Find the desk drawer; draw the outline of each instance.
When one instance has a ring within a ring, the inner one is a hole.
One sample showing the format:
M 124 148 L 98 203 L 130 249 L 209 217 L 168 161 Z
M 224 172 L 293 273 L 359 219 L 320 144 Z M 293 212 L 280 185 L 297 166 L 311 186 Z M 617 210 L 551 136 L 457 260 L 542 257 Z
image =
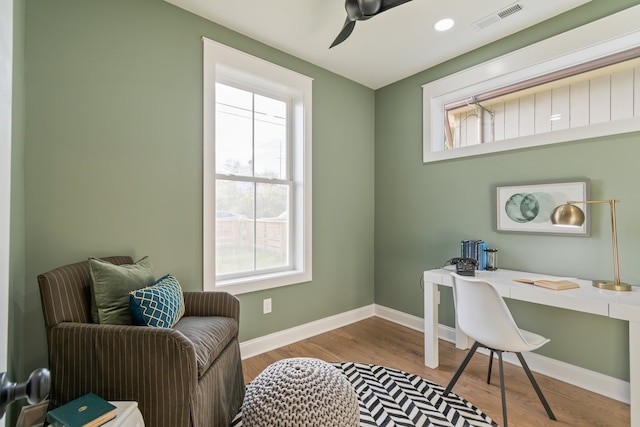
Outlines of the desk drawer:
M 543 289 L 535 286 L 529 287 L 512 287 L 510 298 L 550 306 L 604 316 L 609 316 L 609 303 L 606 301 L 600 301 L 574 297 L 569 293 L 563 294 L 563 292 L 572 292 L 570 291 L 559 291 Z

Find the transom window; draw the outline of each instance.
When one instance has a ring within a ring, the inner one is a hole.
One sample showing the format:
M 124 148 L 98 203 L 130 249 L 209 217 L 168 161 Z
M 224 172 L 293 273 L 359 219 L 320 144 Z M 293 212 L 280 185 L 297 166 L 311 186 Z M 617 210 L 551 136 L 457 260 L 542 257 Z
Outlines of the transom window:
M 449 150 L 474 145 L 557 131 L 636 117 L 640 116 L 640 102 L 634 102 L 634 93 L 640 93 L 640 81 L 636 76 L 640 71 L 640 47 L 629 50 L 552 73 L 456 101 L 445 105 L 445 150 Z
M 432 162 L 543 145 L 590 139 L 640 130 L 640 63 L 640 32 L 635 17 L 639 11 L 636 6 L 432 82 L 423 85 L 423 163 Z

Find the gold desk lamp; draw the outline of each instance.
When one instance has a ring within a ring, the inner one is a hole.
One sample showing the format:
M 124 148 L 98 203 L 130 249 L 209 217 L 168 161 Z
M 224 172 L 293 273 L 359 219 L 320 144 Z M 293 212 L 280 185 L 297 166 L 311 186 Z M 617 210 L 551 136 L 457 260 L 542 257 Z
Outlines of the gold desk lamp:
M 565 204 L 556 207 L 551 215 L 551 221 L 554 225 L 570 227 L 581 227 L 585 220 L 585 214 L 576 204 L 583 203 L 587 204 L 608 203 L 611 209 L 612 237 L 614 272 L 614 282 L 606 281 L 594 280 L 592 285 L 598 288 L 603 289 L 621 291 L 631 291 L 632 287 L 628 284 L 621 282 L 619 276 L 617 235 L 616 221 L 615 204 L 621 200 L 610 199 L 611 200 L 578 201 L 569 201 Z

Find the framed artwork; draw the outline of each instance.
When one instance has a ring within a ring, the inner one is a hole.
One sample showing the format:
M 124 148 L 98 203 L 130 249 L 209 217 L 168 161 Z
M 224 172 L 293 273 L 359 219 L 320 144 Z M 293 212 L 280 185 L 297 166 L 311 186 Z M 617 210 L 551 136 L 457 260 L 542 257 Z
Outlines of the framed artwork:
M 505 185 L 496 186 L 496 230 L 500 232 L 528 233 L 582 236 L 588 236 L 590 232 L 590 216 L 588 204 L 580 203 L 574 204 L 585 212 L 585 222 L 581 227 L 571 228 L 554 226 L 550 220 L 551 214 L 556 207 L 570 201 L 584 201 L 589 200 L 589 180 L 577 180 L 579 181 Z

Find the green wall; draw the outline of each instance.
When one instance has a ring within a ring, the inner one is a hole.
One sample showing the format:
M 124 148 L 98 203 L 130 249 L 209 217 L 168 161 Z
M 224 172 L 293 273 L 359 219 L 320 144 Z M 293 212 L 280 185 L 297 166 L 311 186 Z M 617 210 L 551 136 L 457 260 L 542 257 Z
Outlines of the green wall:
M 483 239 L 499 250 L 498 267 L 585 278 L 613 278 L 609 207 L 596 205 L 592 209 L 592 237 L 561 237 L 498 233 L 494 231 L 494 186 L 498 184 L 589 178 L 591 182 L 591 197 L 595 199 L 617 198 L 622 200 L 617 209 L 621 276 L 624 281 L 640 285 L 640 273 L 634 264 L 639 255 L 640 223 L 636 220 L 640 205 L 638 194 L 640 146 L 638 133 L 426 164 L 422 164 L 422 85 L 429 82 L 638 3 L 633 1 L 594 0 L 585 6 L 376 91 L 376 140 L 375 303 L 418 316 L 423 317 L 423 293 L 420 287 L 420 276 L 424 270 L 442 266 L 450 257 L 459 256 L 459 240 L 467 238 Z M 541 354 L 628 381 L 628 328 L 624 322 L 521 302 L 509 302 L 521 327 L 531 329 L 551 338 L 551 342 L 540 350 Z M 454 317 L 451 290 L 444 288 L 442 294 L 440 322 L 452 326 Z
M 25 171 L 26 217 L 26 265 L 24 330 L 33 331 L 16 352 L 20 353 L 28 370 L 46 363 L 46 348 L 36 275 L 57 266 L 95 256 L 127 253 L 137 258 L 150 255 L 157 275 L 173 273 L 186 290 L 202 290 L 202 40 L 204 36 L 291 69 L 313 78 L 313 282 L 241 296 L 241 342 L 373 303 L 374 215 L 374 91 L 231 31 L 159 0 L 26 0 L 26 136 Z M 273 298 L 273 314 L 262 315 L 262 298 Z

